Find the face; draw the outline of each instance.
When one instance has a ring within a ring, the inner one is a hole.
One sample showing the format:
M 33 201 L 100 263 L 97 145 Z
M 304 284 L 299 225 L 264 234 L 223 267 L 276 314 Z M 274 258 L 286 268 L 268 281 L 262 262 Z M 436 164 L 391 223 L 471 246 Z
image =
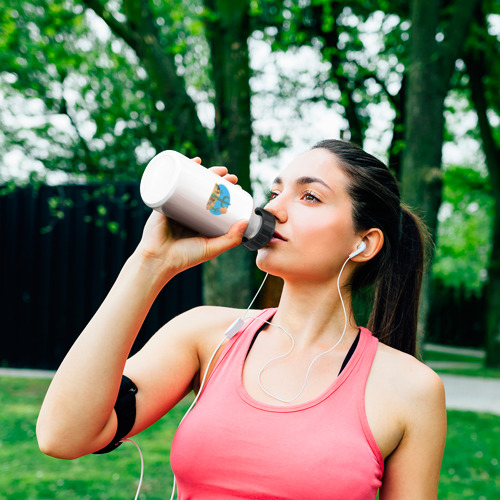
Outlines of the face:
M 268 244 L 258 252 L 257 266 L 264 271 L 288 279 L 331 280 L 336 278 L 341 266 L 360 241 L 354 230 L 352 218 L 352 202 L 347 193 L 347 178 L 338 166 L 335 156 L 323 149 L 313 149 L 296 158 L 273 182 L 270 199 L 265 208 L 276 217 L 276 229 L 275 235 Z

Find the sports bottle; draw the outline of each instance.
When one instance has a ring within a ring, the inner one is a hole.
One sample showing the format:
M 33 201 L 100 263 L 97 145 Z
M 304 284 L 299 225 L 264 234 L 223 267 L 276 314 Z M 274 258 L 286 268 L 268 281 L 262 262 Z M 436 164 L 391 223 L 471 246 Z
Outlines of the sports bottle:
M 242 245 L 250 250 L 257 250 L 266 245 L 274 234 L 275 218 L 271 213 L 261 208 L 255 208 L 253 199 L 250 194 L 176 151 L 168 150 L 160 153 L 151 160 L 144 171 L 140 185 L 140 193 L 145 204 L 189 228 L 209 237 L 219 236 L 226 233 L 234 222 L 244 219 L 249 222 L 244 234 Z

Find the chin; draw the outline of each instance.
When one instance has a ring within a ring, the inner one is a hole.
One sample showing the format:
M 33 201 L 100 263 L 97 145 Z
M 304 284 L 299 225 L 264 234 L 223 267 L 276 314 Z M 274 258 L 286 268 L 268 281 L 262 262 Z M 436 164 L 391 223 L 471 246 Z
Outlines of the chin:
M 256 259 L 256 266 L 263 272 L 268 273 L 271 275 L 281 277 L 283 270 L 283 259 L 277 258 L 279 257 L 274 258 L 270 253 L 267 248 L 263 248 L 258 251 Z

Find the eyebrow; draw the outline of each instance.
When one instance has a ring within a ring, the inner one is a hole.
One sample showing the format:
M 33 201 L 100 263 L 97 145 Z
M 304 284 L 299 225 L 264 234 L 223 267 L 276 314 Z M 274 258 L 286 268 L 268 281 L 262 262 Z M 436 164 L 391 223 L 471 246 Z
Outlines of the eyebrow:
M 296 182 L 297 185 L 305 185 L 314 183 L 318 183 L 324 186 L 330 190 L 332 190 L 322 179 L 315 177 L 308 176 L 304 176 L 297 179 Z M 283 183 L 282 179 L 279 176 L 274 179 L 273 184 L 275 184 L 282 185 Z

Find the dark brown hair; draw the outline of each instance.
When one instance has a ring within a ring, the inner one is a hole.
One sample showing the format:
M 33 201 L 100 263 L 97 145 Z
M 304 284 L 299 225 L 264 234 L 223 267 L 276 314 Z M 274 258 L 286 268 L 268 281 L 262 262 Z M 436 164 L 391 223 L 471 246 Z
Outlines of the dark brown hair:
M 419 298 L 424 268 L 427 233 L 421 220 L 406 207 L 401 205 L 399 187 L 396 179 L 385 164 L 359 147 L 351 143 L 338 140 L 325 140 L 316 144 L 313 149 L 321 148 L 326 150 L 336 157 L 338 164 L 348 179 L 348 193 L 352 201 L 354 227 L 356 231 L 378 228 L 384 233 L 384 243 L 382 249 L 373 259 L 358 267 L 351 277 L 350 287 L 353 293 L 365 289 L 373 285 L 374 293 L 373 305 L 367 327 L 385 344 L 412 355 L 416 354 L 416 342 Z

